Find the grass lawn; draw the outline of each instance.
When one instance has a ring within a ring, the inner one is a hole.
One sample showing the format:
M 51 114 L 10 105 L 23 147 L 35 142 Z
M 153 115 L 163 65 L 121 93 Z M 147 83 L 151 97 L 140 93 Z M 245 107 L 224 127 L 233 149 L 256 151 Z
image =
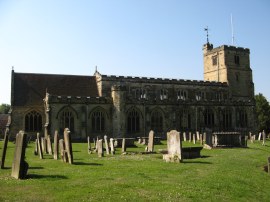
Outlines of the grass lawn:
M 204 149 L 202 151 L 203 158 L 187 159 L 182 163 L 165 163 L 162 159 L 162 153 L 152 154 L 120 155 L 121 148 L 117 148 L 117 153 L 113 156 L 109 155 L 99 159 L 96 154 L 87 154 L 87 143 L 73 143 L 73 147 L 74 165 L 64 163 L 60 160 L 54 160 L 52 156 L 45 154 L 43 160 L 34 155 L 34 143 L 29 144 L 26 151 L 26 160 L 29 164 L 28 179 L 24 180 L 16 180 L 11 177 L 11 168 L 15 145 L 11 142 L 8 143 L 7 157 L 5 163 L 5 169 L 0 170 L 0 201 L 207 201 L 270 201 L 270 175 L 262 169 L 267 163 L 267 157 L 270 156 L 270 141 L 267 141 L 265 147 L 258 142 L 248 144 L 248 148 L 237 148 L 208 150 Z M 135 148 L 127 148 L 127 152 L 137 152 L 144 151 L 144 146 L 139 145 Z M 166 141 L 161 145 L 155 145 L 155 151 L 166 148 Z M 183 147 L 192 146 L 192 143 L 184 142 Z M 1 140 L 0 147 L 2 149 L 3 143 Z

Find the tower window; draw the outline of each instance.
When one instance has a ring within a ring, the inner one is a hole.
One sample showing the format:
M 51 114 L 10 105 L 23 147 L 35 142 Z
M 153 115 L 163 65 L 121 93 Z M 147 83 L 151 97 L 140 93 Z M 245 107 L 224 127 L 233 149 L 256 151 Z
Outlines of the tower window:
M 212 59 L 212 65 L 217 65 L 217 56 L 213 56 Z
M 240 64 L 240 60 L 239 55 L 235 55 L 234 58 L 235 64 L 239 64 L 238 65 Z

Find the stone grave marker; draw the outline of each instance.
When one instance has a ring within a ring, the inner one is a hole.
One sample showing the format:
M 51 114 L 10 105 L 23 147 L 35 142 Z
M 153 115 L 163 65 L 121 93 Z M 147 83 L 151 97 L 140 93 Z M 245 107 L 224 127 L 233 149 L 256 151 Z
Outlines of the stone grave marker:
M 0 168 L 3 169 L 4 167 L 5 160 L 7 148 L 9 136 L 9 129 L 7 129 L 5 130 L 4 141 L 2 151 L 1 164 Z
M 68 159 L 69 164 L 73 164 L 73 155 L 72 146 L 70 134 L 70 130 L 67 128 L 65 128 L 64 131 L 64 137 L 65 149 L 67 153 Z
M 183 132 L 183 138 L 186 143 L 186 132 Z
M 258 139 L 260 142 L 261 138 L 262 133 L 260 131 Z
M 111 155 L 114 155 L 115 154 L 114 143 L 114 139 L 112 138 L 110 138 L 110 143 Z
M 35 146 L 34 155 L 38 155 L 38 140 L 36 138 L 35 142 Z
M 88 154 L 91 154 L 91 146 L 90 137 L 88 135 L 87 139 L 88 147 Z
M 108 155 L 110 154 L 109 149 L 107 137 L 107 135 L 105 135 L 104 137 L 105 147 L 107 156 Z
M 204 135 L 200 134 L 200 144 L 203 145 L 203 136 Z
M 29 167 L 27 162 L 25 160 L 25 152 L 27 145 L 27 134 L 23 132 L 25 131 L 20 131 L 17 136 L 16 139 L 16 143 L 15 148 L 14 157 L 12 165 L 12 171 L 11 176 L 17 179 L 25 179 L 27 174 L 28 168 Z
M 43 153 L 41 141 L 40 133 L 37 133 L 37 142 L 38 152 L 40 159 L 43 159 Z
M 154 152 L 154 132 L 152 129 L 149 133 L 148 144 L 147 148 L 147 152 Z
M 98 157 L 103 157 L 104 156 L 103 151 L 103 140 L 101 139 L 97 141 L 97 147 Z
M 141 144 L 142 140 L 142 138 L 140 137 L 138 137 L 138 144 Z
M 189 142 L 191 142 L 192 134 L 193 133 L 189 132 Z
M 196 144 L 196 136 L 194 132 L 193 137 L 193 144 Z
M 200 134 L 197 130 L 196 135 L 197 138 L 195 139 L 200 140 Z
M 262 145 L 265 146 L 266 136 L 264 129 L 262 132 L 262 137 L 263 141 Z
M 167 132 L 167 140 L 168 154 L 163 155 L 163 160 L 165 160 L 167 162 L 180 162 L 183 160 L 182 155 L 182 146 L 180 134 L 179 132 L 175 130 L 171 130 L 170 132 Z
M 59 142 L 60 155 L 63 162 L 67 163 L 68 161 L 67 153 L 65 149 L 65 144 L 63 139 L 60 139 Z
M 126 147 L 125 138 L 123 138 L 122 141 L 122 153 L 125 153 L 126 151 Z
M 47 148 L 49 155 L 52 155 L 52 145 L 50 137 L 50 135 L 47 135 Z
M 58 135 L 58 131 L 56 130 L 54 134 L 54 159 L 57 160 L 58 160 L 59 154 L 59 140 L 57 139 L 59 139 Z

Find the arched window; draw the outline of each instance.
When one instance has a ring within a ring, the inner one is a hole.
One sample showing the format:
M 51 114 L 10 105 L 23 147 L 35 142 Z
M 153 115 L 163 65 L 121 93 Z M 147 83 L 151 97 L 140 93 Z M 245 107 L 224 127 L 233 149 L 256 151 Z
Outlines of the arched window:
M 74 132 L 74 115 L 70 108 L 67 108 L 63 110 L 60 116 L 60 123 L 61 131 L 65 129 L 66 128 L 70 128 L 68 129 L 72 132 Z
M 206 109 L 204 115 L 204 120 L 205 126 L 210 127 L 214 126 L 214 114 L 212 110 L 210 109 Z
M 228 110 L 224 110 L 222 114 L 223 123 L 223 127 L 224 129 L 228 129 L 232 127 L 232 116 L 231 111 L 227 109 Z
M 105 129 L 105 117 L 103 112 L 99 109 L 97 109 L 97 110 L 93 112 L 91 116 L 92 122 L 92 131 L 95 132 L 103 132 Z
M 30 132 L 38 132 L 42 130 L 42 117 L 39 112 L 34 111 L 30 111 L 32 112 L 27 113 L 25 117 L 25 131 Z
M 187 98 L 187 92 L 184 90 L 179 90 L 177 93 L 177 100 L 186 100 Z
M 127 121 L 127 131 L 130 132 L 138 132 L 140 129 L 140 117 L 138 111 L 134 109 L 133 109 L 128 112 Z
M 239 127 L 247 127 L 247 114 L 245 110 L 241 109 L 240 109 L 236 111 L 236 126 Z
M 163 118 L 162 113 L 158 111 L 154 111 L 151 115 L 151 129 L 155 131 L 156 132 L 162 132 L 163 130 Z
M 181 110 L 179 115 L 180 115 L 179 119 L 180 123 L 180 130 L 191 129 L 191 115 L 189 111 L 190 110 L 185 109 L 183 110 Z
M 160 100 L 163 100 L 168 99 L 168 91 L 165 89 L 161 89 L 160 92 Z

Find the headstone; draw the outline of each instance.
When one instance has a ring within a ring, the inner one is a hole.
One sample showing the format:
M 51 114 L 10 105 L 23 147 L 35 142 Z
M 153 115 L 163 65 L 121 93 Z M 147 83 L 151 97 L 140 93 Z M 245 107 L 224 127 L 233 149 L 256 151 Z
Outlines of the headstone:
M 183 132 L 183 138 L 186 143 L 186 132 Z
M 38 155 L 38 140 L 36 138 L 35 142 L 35 146 L 34 155 Z
M 38 152 L 40 159 L 43 159 L 43 154 L 41 140 L 40 135 L 41 134 L 37 133 L 37 142 Z
M 261 138 L 262 133 L 260 131 L 258 139 L 260 142 Z
M 154 152 L 154 132 L 152 129 L 149 133 L 148 143 L 147 150 L 149 152 Z
M 103 151 L 103 140 L 101 139 L 97 141 L 97 145 L 98 157 L 103 157 L 104 156 Z
M 142 137 L 142 142 L 141 143 L 142 145 L 146 145 L 146 138 L 144 137 Z
M 196 144 L 196 136 L 197 135 L 193 134 L 193 144 Z
M 59 142 L 59 146 L 61 158 L 63 162 L 67 163 L 68 161 L 67 153 L 65 149 L 65 144 L 63 139 L 60 139 Z
M 123 138 L 122 141 L 122 153 L 125 153 L 126 151 L 126 147 L 125 138 Z
M 263 129 L 262 136 L 263 141 L 262 145 L 265 146 L 266 136 L 265 131 Z
M 203 136 L 204 135 L 200 134 L 200 144 L 203 145 Z
M 114 139 L 112 138 L 110 138 L 110 145 L 111 155 L 114 155 L 115 151 L 114 146 Z
M 197 138 L 195 139 L 200 140 L 200 135 L 198 131 L 196 133 Z
M 138 144 L 141 144 L 142 140 L 141 137 L 138 137 Z
M 168 154 L 163 155 L 163 159 L 167 162 L 181 162 L 183 160 L 182 155 L 182 145 L 180 137 L 180 133 L 175 130 L 171 130 L 171 131 L 167 133 L 167 140 Z
M 104 138 L 105 145 L 106 153 L 107 155 L 111 154 L 109 152 L 109 148 L 108 144 L 107 135 L 105 135 Z
M 29 167 L 27 162 L 25 160 L 25 152 L 27 145 L 27 134 L 24 133 L 24 131 L 20 131 L 17 136 L 16 139 L 16 143 L 15 148 L 14 157 L 12 165 L 12 171 L 11 176 L 17 179 L 25 179 L 27 174 L 28 168 Z
M 67 153 L 68 159 L 69 164 L 73 164 L 73 155 L 72 146 L 70 134 L 70 130 L 67 128 L 65 128 L 64 131 L 64 137 L 65 149 Z
M 88 147 L 88 154 L 91 154 L 91 146 L 90 137 L 88 135 L 87 139 Z
M 203 135 L 203 141 L 205 144 L 206 140 L 206 132 L 204 132 Z
M 47 149 L 49 154 L 52 155 L 52 143 L 51 142 L 50 135 L 47 135 Z
M 192 134 L 193 133 L 189 132 L 189 142 L 191 142 Z
M 57 139 L 59 139 L 58 135 L 58 131 L 56 130 L 54 134 L 54 159 L 57 160 L 59 155 L 59 140 Z
M 1 162 L 1 166 L 0 168 L 3 169 L 4 167 L 5 160 L 7 148 L 9 136 L 9 129 L 6 129 L 5 132 L 3 147 L 2 152 Z

